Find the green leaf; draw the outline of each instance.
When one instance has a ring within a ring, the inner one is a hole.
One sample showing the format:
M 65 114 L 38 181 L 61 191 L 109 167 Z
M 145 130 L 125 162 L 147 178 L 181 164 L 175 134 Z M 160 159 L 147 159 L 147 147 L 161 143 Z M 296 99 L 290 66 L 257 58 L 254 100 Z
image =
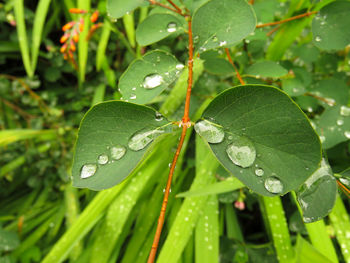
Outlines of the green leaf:
M 173 15 L 169 14 L 154 14 L 149 16 L 138 25 L 136 32 L 136 39 L 138 43 L 142 46 L 146 46 L 152 44 L 161 40 L 173 34 L 184 33 L 184 27 L 183 23 L 180 19 Z
M 183 67 L 183 65 L 178 62 L 175 57 L 163 51 L 156 50 L 148 53 L 141 58 L 134 61 L 122 75 L 119 81 L 119 88 L 125 100 L 131 100 L 136 103 L 143 104 L 148 102 L 158 95 L 175 80 Z
M 308 242 L 299 235 L 298 235 L 297 239 L 296 250 L 296 262 L 303 263 L 315 262 L 324 263 L 329 263 L 333 262 L 323 255 L 314 247 Z
M 251 6 L 244 0 L 212 0 L 202 5 L 201 7 L 197 9 L 193 16 L 192 28 L 193 32 L 195 46 L 197 51 L 203 52 L 209 49 L 214 49 L 220 47 L 224 47 L 231 46 L 240 41 L 254 31 L 256 26 L 256 16 Z
M 146 153 L 149 148 L 150 143 L 159 135 L 166 132 L 162 126 L 167 126 L 168 122 L 156 113 L 156 111 L 148 107 L 120 101 L 111 101 L 103 103 L 97 104 L 87 112 L 81 123 L 75 148 L 75 152 L 72 171 L 73 179 L 73 185 L 76 187 L 84 187 L 95 190 L 99 190 L 111 187 L 125 179 L 135 168 Z M 139 137 L 142 133 L 145 137 Z
M 263 77 L 278 78 L 287 74 L 288 74 L 288 71 L 277 63 L 272 61 L 260 61 L 250 66 L 247 70 L 246 74 L 251 75 Z
M 339 50 L 345 48 L 350 42 L 350 27 L 348 26 L 350 23 L 350 2 L 346 1 L 335 1 L 323 7 L 320 11 L 317 16 L 315 16 L 312 22 L 313 42 L 315 45 L 321 49 L 328 50 Z
M 107 12 L 110 17 L 115 18 L 119 18 L 132 11 L 143 4 L 146 1 L 142 0 L 130 0 L 126 1 L 122 0 L 108 0 L 107 3 Z
M 231 75 L 234 73 L 234 69 L 232 65 L 226 60 L 222 58 L 207 58 L 209 59 L 205 59 L 204 64 L 205 69 L 212 74 L 223 75 Z
M 313 173 L 305 182 L 300 189 L 296 192 L 298 201 L 303 212 L 303 218 L 304 222 L 308 223 L 317 221 L 328 215 L 334 205 L 336 199 L 337 193 L 337 185 L 331 168 L 324 157 L 321 162 L 320 168 Z
M 316 130 L 320 137 L 322 144 L 323 148 L 326 149 L 330 148 L 342 142 L 350 139 L 350 108 L 345 106 L 335 106 L 329 108 L 325 110 L 316 124 Z
M 41 141 L 46 140 L 52 140 L 57 138 L 57 131 L 52 129 L 46 130 L 40 130 L 20 129 L 17 129 L 13 130 L 4 130 L 0 131 L 0 147 L 2 147 L 15 142 L 17 141 L 35 138 L 41 140 Z
M 200 189 L 197 189 L 193 191 L 189 191 L 178 194 L 176 197 L 186 197 L 199 196 L 217 194 L 225 193 L 233 191 L 241 188 L 245 186 L 238 180 L 235 178 L 231 177 L 223 181 L 214 183 L 215 184 L 208 185 Z
M 18 247 L 20 243 L 17 233 L 15 232 L 6 231 L 0 228 L 0 253 L 1 251 L 5 251 L 5 252 L 13 250 Z
M 223 166 L 252 190 L 260 194 L 270 196 L 276 194 L 283 194 L 300 186 L 316 169 L 321 159 L 321 149 L 318 137 L 304 114 L 300 109 L 286 94 L 274 87 L 259 85 L 245 85 L 229 89 L 220 94 L 212 101 L 204 112 L 202 117 L 220 131 L 226 133 L 222 143 L 210 143 L 210 147 Z

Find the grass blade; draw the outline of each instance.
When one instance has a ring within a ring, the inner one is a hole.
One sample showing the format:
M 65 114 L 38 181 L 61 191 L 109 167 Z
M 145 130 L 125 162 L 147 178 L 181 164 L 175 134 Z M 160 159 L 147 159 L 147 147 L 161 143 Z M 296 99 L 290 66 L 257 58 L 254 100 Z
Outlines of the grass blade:
M 129 13 L 128 13 L 123 16 L 123 21 L 127 37 L 131 47 L 134 48 L 136 44 L 135 35 L 134 15 L 134 13 L 133 12 Z
M 104 59 L 106 58 L 106 50 L 110 35 L 111 31 L 111 27 L 110 26 L 107 22 L 107 19 L 105 19 L 103 24 L 102 31 L 98 45 L 96 59 L 96 67 L 97 71 L 100 71 L 102 67 Z
M 34 74 L 36 68 L 40 47 L 43 29 L 45 22 L 46 17 L 49 7 L 51 0 L 40 0 L 37 7 L 35 14 L 32 35 L 32 43 L 31 56 L 32 61 L 31 67 Z
M 14 9 L 16 21 L 17 32 L 19 44 L 22 56 L 23 63 L 27 74 L 29 77 L 33 77 L 34 73 L 31 66 L 30 59 L 30 55 L 29 51 L 27 35 L 26 30 L 24 12 L 24 1 L 22 0 L 16 0 L 12 3 L 14 3 Z

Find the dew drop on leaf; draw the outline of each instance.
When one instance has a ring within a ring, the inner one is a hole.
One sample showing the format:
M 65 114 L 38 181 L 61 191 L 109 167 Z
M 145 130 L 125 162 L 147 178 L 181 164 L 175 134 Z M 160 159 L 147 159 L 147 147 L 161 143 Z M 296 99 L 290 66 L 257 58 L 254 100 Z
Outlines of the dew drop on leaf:
M 316 42 L 320 42 L 321 41 L 321 37 L 320 36 L 316 36 L 315 39 Z
M 161 113 L 157 112 L 155 114 L 155 120 L 158 121 L 162 121 L 163 119 L 163 115 Z
M 137 98 L 136 95 L 137 94 L 132 93 L 130 96 L 130 100 L 133 100 Z
M 177 70 L 180 70 L 184 68 L 184 65 L 182 64 L 177 64 L 176 67 Z
M 274 194 L 278 194 L 283 192 L 283 185 L 281 181 L 281 180 L 274 176 L 271 176 L 265 179 L 264 185 L 267 191 Z
M 221 41 L 219 44 L 220 47 L 226 45 L 228 43 L 225 41 Z
M 210 122 L 206 120 L 199 121 L 201 122 L 196 123 L 194 127 L 196 132 L 208 142 L 211 143 L 221 143 L 223 140 L 225 135 L 222 127 L 216 124 Z
M 117 160 L 121 159 L 124 156 L 126 152 L 126 148 L 123 146 L 118 145 L 116 146 L 111 147 L 110 151 L 112 159 Z
M 244 168 L 249 167 L 254 163 L 256 156 L 256 150 L 253 144 L 248 138 L 244 137 L 233 136 L 232 142 L 228 145 L 226 149 L 226 153 L 233 163 L 239 166 Z
M 345 131 L 344 134 L 345 137 L 349 139 L 350 139 L 350 131 Z
M 146 89 L 153 89 L 159 86 L 163 83 L 163 77 L 161 75 L 157 74 L 151 74 L 147 76 L 146 76 L 143 83 L 143 87 Z
M 83 165 L 83 166 L 81 170 L 80 176 L 82 179 L 87 178 L 92 176 L 96 173 L 97 169 L 97 165 L 95 164 L 87 164 Z
M 177 29 L 177 24 L 174 22 L 170 22 L 167 26 L 167 31 L 171 33 L 176 31 Z
M 337 121 L 337 125 L 340 126 L 342 126 L 344 124 L 344 120 L 342 119 L 338 119 Z
M 264 170 L 262 168 L 259 168 L 255 169 L 255 175 L 258 176 L 263 176 L 264 174 Z
M 102 165 L 106 164 L 107 163 L 109 158 L 108 157 L 106 154 L 101 154 L 98 158 L 98 163 Z
M 138 151 L 143 149 L 148 145 L 158 136 L 164 132 L 164 131 L 154 129 L 156 130 L 142 130 L 136 133 L 129 139 L 128 146 L 131 150 Z
M 340 109 L 340 114 L 343 116 L 350 116 L 350 108 L 345 106 L 341 106 Z

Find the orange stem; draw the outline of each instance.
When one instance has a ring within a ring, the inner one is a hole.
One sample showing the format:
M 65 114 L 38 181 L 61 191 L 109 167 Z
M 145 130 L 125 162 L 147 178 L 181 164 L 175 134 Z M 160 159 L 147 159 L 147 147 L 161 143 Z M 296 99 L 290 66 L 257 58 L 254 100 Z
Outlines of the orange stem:
M 316 11 L 312 11 L 310 12 L 309 12 L 295 16 L 282 20 L 274 22 L 273 22 L 257 25 L 256 28 L 260 28 L 270 26 L 281 24 L 287 22 L 301 18 L 313 15 L 314 14 L 318 12 Z
M 182 11 L 175 3 L 174 4 L 172 0 L 167 0 L 177 11 L 179 14 L 182 14 Z
M 170 7 L 162 3 L 158 2 L 154 0 L 149 0 L 150 4 L 155 5 L 157 5 L 172 11 L 179 14 L 183 16 L 185 16 L 182 12 L 180 8 L 178 11 L 178 9 Z
M 350 190 L 345 186 L 338 180 L 336 180 L 336 181 L 338 185 L 343 191 L 348 198 L 350 198 Z
M 307 92 L 303 95 L 305 96 L 309 96 L 321 101 L 326 103 L 331 106 L 334 106 L 335 104 L 335 102 L 333 101 L 331 101 L 327 99 L 320 96 L 318 96 L 314 94 Z
M 231 63 L 236 73 L 237 77 L 239 80 L 241 84 L 241 85 L 245 85 L 245 83 L 242 78 L 236 66 L 233 61 L 228 48 L 225 48 L 226 54 L 230 63 Z
M 266 36 L 270 36 L 280 28 L 280 26 L 277 26 L 275 27 L 267 33 L 266 32 Z
M 150 253 L 148 259 L 147 263 L 153 263 L 155 259 L 162 230 L 164 223 L 165 218 L 165 214 L 171 187 L 172 179 L 177 161 L 183 145 L 187 130 L 191 125 L 189 114 L 190 102 L 192 86 L 193 78 L 193 43 L 191 21 L 191 17 L 188 17 L 188 24 L 189 46 L 189 50 L 188 71 L 189 69 L 188 78 L 188 83 L 184 113 L 182 120 L 179 125 L 182 125 L 182 131 L 179 143 L 174 157 L 171 165 L 166 186 L 164 195 L 161 209 L 159 217 L 156 231 Z

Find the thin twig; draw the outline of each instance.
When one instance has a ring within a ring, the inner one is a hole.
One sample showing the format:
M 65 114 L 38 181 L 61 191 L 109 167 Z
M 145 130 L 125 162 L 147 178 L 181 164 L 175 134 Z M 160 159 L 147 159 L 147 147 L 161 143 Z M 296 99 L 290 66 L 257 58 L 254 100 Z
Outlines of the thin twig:
M 303 95 L 305 96 L 309 96 L 321 101 L 326 103 L 327 104 L 331 106 L 334 106 L 335 104 L 335 102 L 320 96 L 318 96 L 312 93 L 308 92 L 307 92 Z
M 151 3 L 149 4 L 156 5 L 157 5 L 172 11 L 179 14 L 183 16 L 187 16 L 181 12 L 181 9 L 180 12 L 176 9 L 168 6 L 162 3 L 158 2 L 154 0 L 147 0 Z
M 35 118 L 37 117 L 26 112 L 16 105 L 12 103 L 11 102 L 6 100 L 7 99 L 0 98 L 6 105 L 14 110 L 25 119 L 27 119 L 25 120 Z
M 166 0 L 178 11 L 178 13 L 182 14 L 182 10 L 174 3 L 170 0 Z
M 190 102 L 192 86 L 193 70 L 193 43 L 191 22 L 191 18 L 188 16 L 188 25 L 189 31 L 188 29 L 189 41 L 189 50 L 188 71 L 189 69 L 188 78 L 188 84 L 186 98 L 184 113 L 182 120 L 179 125 L 182 125 L 182 131 L 179 143 L 174 157 L 170 169 L 168 179 L 165 191 L 161 209 L 160 215 L 158 219 L 157 227 L 152 246 L 147 263 L 153 263 L 155 259 L 162 230 L 164 223 L 165 218 L 165 214 L 171 187 L 172 179 L 176 164 L 183 145 L 187 130 L 191 125 L 189 114 Z
M 266 32 L 266 36 L 270 36 L 280 28 L 280 26 L 279 25 L 275 27 L 267 33 Z
M 350 198 L 350 190 L 343 184 L 338 180 L 336 180 L 336 181 L 338 185 L 348 198 Z
M 239 80 L 241 84 L 241 85 L 245 85 L 245 83 L 242 78 L 236 66 L 233 61 L 228 48 L 225 48 L 226 54 L 228 58 L 229 61 L 233 67 L 236 73 L 237 77 Z
M 263 24 L 259 24 L 255 27 L 257 28 L 260 28 L 270 26 L 276 25 L 288 22 L 294 20 L 309 16 L 313 15 L 314 14 L 318 12 L 316 11 L 313 11 L 309 12 L 295 16 L 282 20 L 274 22 L 267 23 Z

